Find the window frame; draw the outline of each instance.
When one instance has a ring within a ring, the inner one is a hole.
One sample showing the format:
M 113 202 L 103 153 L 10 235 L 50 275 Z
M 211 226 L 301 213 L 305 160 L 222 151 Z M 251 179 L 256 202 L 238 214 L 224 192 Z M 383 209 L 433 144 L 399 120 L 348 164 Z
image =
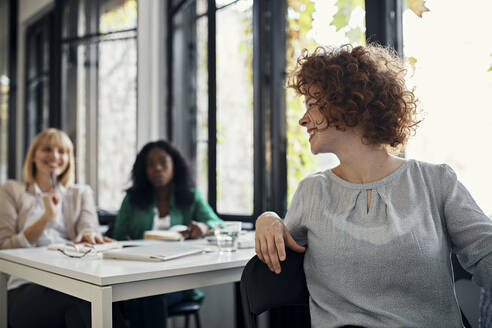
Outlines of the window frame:
M 105 42 L 133 39 L 137 47 L 137 72 L 136 81 L 138 90 L 138 24 L 137 18 L 137 27 L 115 31 L 99 33 L 99 1 L 85 1 L 90 5 L 85 6 L 88 31 L 82 35 L 62 37 L 63 23 L 63 6 L 71 0 L 57 0 L 56 6 L 57 10 L 57 16 L 60 21 L 59 36 L 60 40 L 59 51 L 61 55 L 59 61 L 59 79 L 61 80 L 64 75 L 62 64 L 64 60 L 68 62 L 62 50 L 62 46 L 77 46 L 84 45 L 88 47 L 89 62 L 94 63 L 90 67 L 85 82 L 86 92 L 86 121 L 85 170 L 85 183 L 89 184 L 94 191 L 96 202 L 99 206 L 99 188 L 98 177 L 99 169 L 98 164 L 99 152 L 98 138 L 99 84 L 99 48 L 92 46 Z M 61 103 L 60 126 L 69 136 L 76 146 L 77 143 L 77 104 L 76 90 L 65 89 L 66 92 L 59 92 L 57 96 Z M 78 6 L 66 28 L 70 31 L 77 31 L 79 12 L 80 8 Z M 137 91 L 135 123 L 138 137 L 138 93 Z M 77 79 L 76 73 L 71 75 L 71 79 Z M 78 61 L 77 54 L 74 54 L 76 62 Z M 58 90 L 61 90 L 61 82 Z M 73 151 L 77 152 L 77 146 Z
M 218 213 L 220 217 L 226 220 L 240 220 L 254 222 L 257 216 L 267 209 L 275 210 L 280 213 L 284 212 L 286 193 L 286 140 L 284 103 L 272 100 L 285 98 L 283 84 L 285 61 L 285 56 L 280 56 L 281 60 L 273 60 L 285 47 L 285 36 L 279 38 L 277 31 L 285 29 L 285 21 L 280 18 L 284 16 L 272 14 L 286 11 L 286 3 L 282 1 L 255 1 L 253 4 L 253 117 L 254 126 L 253 141 L 254 153 L 253 164 L 254 178 L 253 213 L 249 215 L 240 215 L 224 213 Z M 203 14 L 194 16 L 193 25 L 201 17 L 206 16 L 208 21 L 207 41 L 208 45 L 208 144 L 208 201 L 212 208 L 217 212 L 217 183 L 216 179 L 217 163 L 217 127 L 216 68 L 216 16 L 217 12 L 238 2 L 232 0 L 228 3 L 219 7 L 215 6 L 215 0 L 208 0 L 207 11 Z M 169 4 L 168 9 L 168 67 L 173 67 L 173 19 L 175 15 L 185 8 L 196 5 L 195 0 L 182 0 L 175 5 Z M 177 113 L 172 110 L 175 99 L 173 99 L 173 80 L 172 71 L 168 73 L 168 139 L 173 140 L 173 121 Z M 192 161 L 196 160 L 194 154 L 186 154 L 191 156 Z M 188 49 L 194 49 L 196 55 L 196 47 L 190 45 Z
M 286 60 L 285 56 L 286 48 L 287 1 L 253 0 L 253 69 L 254 151 L 254 207 L 253 214 L 249 216 L 218 213 L 220 217 L 226 220 L 241 220 L 254 222 L 257 216 L 267 210 L 272 210 L 283 216 L 287 209 L 287 169 L 286 152 L 287 144 L 286 129 L 285 76 Z M 207 12 L 197 16 L 188 24 L 194 24 L 199 17 L 206 15 L 208 19 L 208 133 L 208 201 L 212 208 L 217 212 L 217 183 L 216 179 L 217 165 L 217 135 L 216 124 L 217 120 L 216 85 L 216 11 L 238 2 L 233 0 L 219 8 L 215 7 L 215 0 L 208 0 Z M 366 40 L 395 48 L 398 54 L 402 56 L 402 0 L 366 0 Z M 168 8 L 168 67 L 173 67 L 173 39 L 174 35 L 173 18 L 176 14 L 188 6 L 196 5 L 196 0 L 169 1 Z M 181 115 L 173 110 L 173 73 L 169 69 L 167 78 L 168 84 L 168 139 L 173 140 L 173 120 L 176 115 Z M 188 49 L 196 49 L 191 39 Z M 192 153 L 190 158 L 195 159 Z
M 18 0 L 7 0 L 9 8 L 8 16 L 9 21 L 8 26 L 8 64 L 7 71 L 9 80 L 8 105 L 7 118 L 8 126 L 7 136 L 8 140 L 8 157 L 6 162 L 7 166 L 7 179 L 15 179 L 17 172 L 17 149 L 16 144 L 17 138 L 16 134 L 17 114 L 17 55 L 18 51 L 17 46 L 18 38 L 18 23 L 16 18 L 18 17 Z

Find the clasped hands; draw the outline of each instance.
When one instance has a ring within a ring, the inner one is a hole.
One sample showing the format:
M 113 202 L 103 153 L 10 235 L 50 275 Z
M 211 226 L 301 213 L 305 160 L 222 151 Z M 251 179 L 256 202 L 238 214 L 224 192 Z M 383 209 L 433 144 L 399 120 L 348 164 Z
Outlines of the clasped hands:
M 266 212 L 259 216 L 256 222 L 255 243 L 255 250 L 258 258 L 268 266 L 270 270 L 278 274 L 281 270 L 280 261 L 284 261 L 286 257 L 285 246 L 297 252 L 304 252 L 306 248 L 297 244 L 278 215 L 273 212 Z
M 208 233 L 209 228 L 207 224 L 200 222 L 195 221 L 191 221 L 186 230 L 180 232 L 186 240 L 187 239 L 195 239 L 200 238 L 204 236 Z

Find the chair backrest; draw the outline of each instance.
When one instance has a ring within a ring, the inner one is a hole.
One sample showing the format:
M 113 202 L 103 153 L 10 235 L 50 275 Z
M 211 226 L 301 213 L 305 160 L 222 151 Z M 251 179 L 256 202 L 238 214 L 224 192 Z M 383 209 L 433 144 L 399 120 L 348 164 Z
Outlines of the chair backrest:
M 107 226 L 108 230 L 103 234 L 108 237 L 112 237 L 114 225 L 119 210 L 111 211 L 112 210 L 97 209 L 97 213 L 100 226 Z
M 305 322 L 307 327 L 310 327 L 308 303 L 309 305 L 309 293 L 307 288 L 303 265 L 304 253 L 297 253 L 286 248 L 286 260 L 280 263 L 282 269 L 280 274 L 276 274 L 270 271 L 268 267 L 255 256 L 248 262 L 243 271 L 240 284 L 242 301 L 246 324 L 247 327 L 256 327 L 256 316 L 268 310 L 286 307 L 299 306 L 304 308 L 303 313 L 307 317 L 300 321 Z
M 451 257 L 452 262 L 454 279 L 456 286 L 456 292 L 459 304 L 462 317 L 463 324 L 465 328 L 472 328 L 473 326 L 470 322 L 478 323 L 479 294 L 477 293 L 478 289 L 474 288 L 474 284 L 471 283 L 472 275 L 462 267 L 457 258 L 454 252 Z M 475 295 L 475 304 L 469 305 L 462 301 L 465 299 L 473 299 Z M 465 284 L 463 281 L 458 284 L 456 284 L 459 280 L 469 281 Z M 463 286 L 468 286 L 468 288 L 463 288 Z

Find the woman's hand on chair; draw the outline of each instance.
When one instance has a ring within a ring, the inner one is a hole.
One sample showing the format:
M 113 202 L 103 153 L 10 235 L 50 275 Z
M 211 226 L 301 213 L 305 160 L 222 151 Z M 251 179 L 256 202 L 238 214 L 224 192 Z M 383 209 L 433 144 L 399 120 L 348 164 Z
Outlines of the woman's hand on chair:
M 273 212 L 266 212 L 259 216 L 256 222 L 255 245 L 255 249 L 259 259 L 264 262 L 268 266 L 270 270 L 278 274 L 281 270 L 280 261 L 284 261 L 286 257 L 285 246 L 297 252 L 304 252 L 306 248 L 297 244 L 278 215 Z

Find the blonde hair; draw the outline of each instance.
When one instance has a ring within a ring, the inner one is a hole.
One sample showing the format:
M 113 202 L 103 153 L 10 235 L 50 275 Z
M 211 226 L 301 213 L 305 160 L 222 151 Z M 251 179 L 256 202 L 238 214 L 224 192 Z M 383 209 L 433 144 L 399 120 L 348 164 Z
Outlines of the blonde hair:
M 66 187 L 72 185 L 74 180 L 74 164 L 73 145 L 70 139 L 66 133 L 56 128 L 48 128 L 39 133 L 32 142 L 29 148 L 25 159 L 23 171 L 24 175 L 24 180 L 27 185 L 31 185 L 35 183 L 36 170 L 36 166 L 34 162 L 34 156 L 40 145 L 45 144 L 56 145 L 63 148 L 68 151 L 69 159 L 67 167 L 63 173 L 57 177 L 57 181 Z

